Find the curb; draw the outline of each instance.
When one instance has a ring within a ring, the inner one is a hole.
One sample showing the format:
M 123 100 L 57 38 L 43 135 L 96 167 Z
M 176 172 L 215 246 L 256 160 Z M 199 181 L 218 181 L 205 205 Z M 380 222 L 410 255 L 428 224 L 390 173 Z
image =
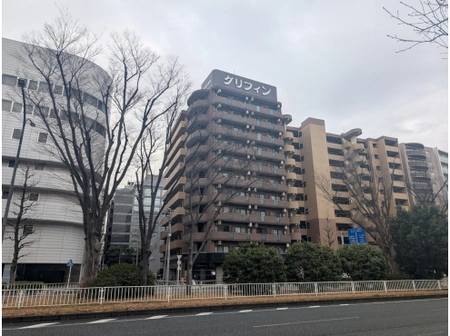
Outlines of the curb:
M 89 319 L 128 316 L 171 314 L 178 313 L 185 313 L 224 311 L 240 309 L 271 308 L 286 307 L 294 307 L 312 305 L 327 305 L 347 303 L 358 303 L 384 301 L 398 301 L 416 299 L 418 300 L 423 299 L 448 297 L 447 293 L 438 293 L 429 295 L 417 296 L 389 297 L 363 298 L 349 298 L 341 299 L 319 300 L 304 301 L 298 302 L 292 301 L 288 302 L 236 304 L 231 305 L 217 306 L 184 307 L 180 307 L 157 309 L 150 309 L 104 312 L 71 314 L 57 315 L 28 316 L 12 317 L 2 317 L 2 324 L 12 323 L 35 322 L 42 322 L 59 321 Z

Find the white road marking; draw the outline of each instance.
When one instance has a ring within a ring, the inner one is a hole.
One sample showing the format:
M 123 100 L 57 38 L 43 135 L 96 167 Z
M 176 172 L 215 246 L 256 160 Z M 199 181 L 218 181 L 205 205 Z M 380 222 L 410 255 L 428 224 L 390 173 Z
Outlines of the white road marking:
M 87 324 L 91 324 L 104 323 L 116 320 L 118 318 L 111 318 L 109 319 L 105 319 L 89 322 L 85 323 Z
M 340 306 L 348 306 L 350 304 L 340 304 Z
M 315 320 L 311 320 L 295 322 L 282 323 L 278 324 L 272 324 L 264 325 L 252 326 L 256 328 L 265 327 L 279 326 L 290 325 L 298 324 L 315 323 L 324 322 L 339 321 L 355 319 L 357 319 L 360 317 L 349 317 L 347 318 L 343 318 L 329 319 Z
M 54 322 L 52 323 L 43 323 L 29 326 L 18 328 L 19 329 L 25 329 L 38 328 L 47 326 L 52 325 L 59 323 L 60 322 Z
M 166 317 L 169 315 L 157 315 L 155 316 L 151 316 L 153 317 L 146 318 L 146 320 L 157 319 L 161 319 Z
M 197 316 L 204 316 L 213 314 L 213 312 L 202 312 L 204 313 L 199 313 L 195 315 Z
M 316 306 L 309 306 L 309 308 L 317 308 L 321 306 L 318 305 Z
M 239 311 L 239 313 L 245 313 L 252 312 L 252 310 L 243 310 Z
M 286 310 L 289 308 L 287 307 L 282 307 L 280 308 L 275 309 L 277 310 Z

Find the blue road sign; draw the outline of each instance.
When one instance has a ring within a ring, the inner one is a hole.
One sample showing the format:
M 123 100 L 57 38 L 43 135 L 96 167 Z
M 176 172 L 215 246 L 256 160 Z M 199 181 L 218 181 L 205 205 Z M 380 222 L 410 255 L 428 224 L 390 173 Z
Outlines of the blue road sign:
M 349 244 L 365 244 L 366 242 L 366 238 L 364 229 L 360 228 L 351 228 L 353 229 L 348 229 L 348 232 Z
M 71 267 L 75 264 L 73 262 L 71 258 L 67 263 L 66 266 Z

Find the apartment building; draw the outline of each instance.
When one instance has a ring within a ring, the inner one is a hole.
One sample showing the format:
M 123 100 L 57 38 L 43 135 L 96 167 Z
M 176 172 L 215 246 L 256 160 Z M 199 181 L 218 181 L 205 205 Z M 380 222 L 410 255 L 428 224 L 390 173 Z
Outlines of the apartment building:
M 193 237 L 193 251 L 201 251 L 194 265 L 193 276 L 202 280 L 222 280 L 221 265 L 226 253 L 243 242 L 263 242 L 267 246 L 272 246 L 285 253 L 290 244 L 300 241 L 309 241 L 338 248 L 341 244 L 348 244 L 347 229 L 354 227 L 349 215 L 352 210 L 350 195 L 344 193 L 340 198 L 342 205 L 340 210 L 326 199 L 318 181 L 324 180 L 331 190 L 342 190 L 342 168 L 346 160 L 353 158 L 366 165 L 372 176 L 378 175 L 387 177 L 385 181 L 393 184 L 395 190 L 389 200 L 394 213 L 396 205 L 409 206 L 397 139 L 388 137 L 362 139 L 362 129 L 354 129 L 342 134 L 327 133 L 324 120 L 308 118 L 298 127 L 289 126 L 292 116 L 281 112 L 281 103 L 277 101 L 276 87 L 215 69 L 204 82 L 201 89 L 193 92 L 188 101 L 188 109 L 183 112 L 173 128 L 173 135 L 168 153 L 169 161 L 165 171 L 166 180 L 164 202 L 164 209 L 172 208 L 170 244 L 170 279 L 175 275 L 177 264 L 177 255 L 182 255 L 182 275 L 185 271 L 190 233 Z M 164 231 L 162 238 L 166 244 L 169 234 Z M 167 226 L 170 218 L 163 218 L 162 225 Z M 165 245 L 159 250 L 165 254 Z M 201 250 L 206 235 L 206 242 Z
M 427 147 L 420 143 L 403 143 L 399 145 L 402 158 L 405 163 L 405 169 L 406 179 L 409 191 L 409 199 L 411 204 L 415 204 L 419 202 L 433 202 L 439 205 L 447 201 L 447 189 L 442 187 L 448 184 L 448 153 L 436 148 Z

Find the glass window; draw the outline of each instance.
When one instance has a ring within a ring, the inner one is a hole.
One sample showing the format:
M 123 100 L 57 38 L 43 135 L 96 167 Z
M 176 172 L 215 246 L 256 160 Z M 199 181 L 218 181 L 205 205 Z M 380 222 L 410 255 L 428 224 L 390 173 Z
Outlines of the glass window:
M 20 129 L 13 129 L 13 131 L 12 138 L 15 139 L 20 139 L 22 133 Z
M 36 81 L 30 80 L 29 82 L 28 89 L 31 90 L 37 90 L 38 84 L 38 82 Z
M 40 82 L 39 85 L 39 90 L 37 91 L 42 92 L 49 92 L 49 87 L 47 83 L 45 82 Z
M 39 194 L 37 193 L 30 193 L 29 196 L 29 201 L 38 201 L 39 198 Z
M 22 104 L 15 102 L 14 103 L 12 111 L 15 112 L 21 112 L 22 110 Z
M 35 170 L 38 170 L 43 171 L 45 168 L 45 164 L 43 163 L 36 163 L 35 166 Z
M 38 142 L 43 143 L 47 143 L 48 134 L 46 133 L 40 132 L 38 135 Z
M 12 101 L 7 100 L 3 100 L 2 98 L 2 111 L 9 112 L 11 111 L 12 103 Z
M 2 76 L 2 84 L 12 86 L 16 86 L 17 78 L 17 77 L 4 74 Z

